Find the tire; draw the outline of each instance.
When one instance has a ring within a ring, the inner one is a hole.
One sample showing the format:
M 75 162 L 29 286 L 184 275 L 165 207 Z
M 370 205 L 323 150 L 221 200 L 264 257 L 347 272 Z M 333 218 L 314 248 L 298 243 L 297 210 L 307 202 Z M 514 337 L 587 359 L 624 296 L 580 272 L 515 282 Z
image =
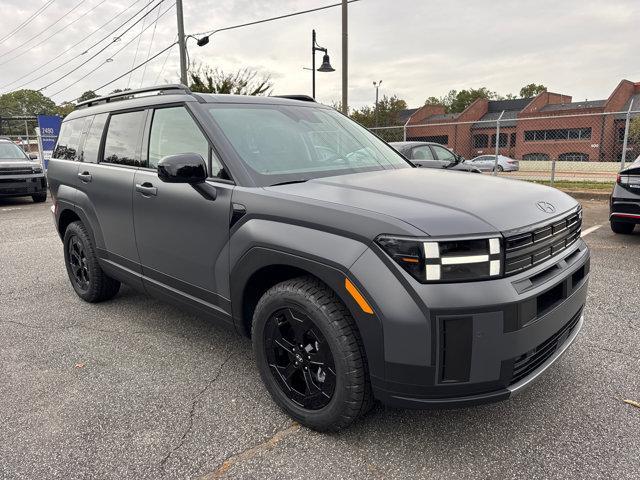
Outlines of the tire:
M 500 165 L 499 164 L 496 168 L 497 172 L 500 173 L 504 172 L 504 168 Z
M 369 410 L 373 402 L 367 364 L 361 339 L 349 311 L 330 288 L 313 277 L 300 277 L 277 284 L 266 292 L 259 301 L 254 312 L 252 328 L 252 342 L 258 368 L 262 379 L 276 404 L 297 421 L 303 425 L 318 431 L 337 431 L 348 426 Z M 294 322 L 299 326 L 298 331 L 309 328 L 301 343 L 295 340 L 289 343 L 286 337 L 299 340 L 292 327 Z M 315 395 L 301 395 L 302 388 Z M 288 380 L 284 380 L 287 372 L 291 372 Z M 285 344 L 287 351 L 279 346 Z M 296 357 L 301 362 L 294 364 Z M 294 388 L 288 388 L 286 381 Z
M 630 234 L 634 231 L 635 224 L 623 222 L 611 221 L 610 223 L 611 229 L 614 233 L 619 234 Z
M 65 232 L 63 240 L 65 264 L 70 281 L 77 295 L 84 300 L 91 303 L 95 303 L 111 299 L 119 292 L 120 282 L 107 276 L 99 265 L 94 246 L 85 226 L 79 221 L 70 223 Z
M 34 203 L 41 203 L 46 201 L 47 197 L 47 193 L 45 190 L 45 192 L 32 195 L 32 199 Z

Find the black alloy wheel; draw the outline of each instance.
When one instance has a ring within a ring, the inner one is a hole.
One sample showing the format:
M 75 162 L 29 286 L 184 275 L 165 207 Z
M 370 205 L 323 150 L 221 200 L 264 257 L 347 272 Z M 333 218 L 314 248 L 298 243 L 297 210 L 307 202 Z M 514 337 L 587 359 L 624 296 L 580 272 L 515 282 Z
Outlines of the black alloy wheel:
M 301 407 L 310 410 L 317 410 L 326 406 L 333 396 L 336 385 L 335 361 L 327 341 L 308 316 L 300 310 L 293 308 L 285 308 L 275 311 L 270 317 L 264 330 L 267 361 L 272 373 L 281 389 L 289 399 Z
M 68 243 L 68 255 L 71 273 L 73 280 L 79 289 L 83 291 L 88 291 L 90 286 L 90 276 L 87 258 L 85 251 L 84 245 L 77 235 L 70 236 Z

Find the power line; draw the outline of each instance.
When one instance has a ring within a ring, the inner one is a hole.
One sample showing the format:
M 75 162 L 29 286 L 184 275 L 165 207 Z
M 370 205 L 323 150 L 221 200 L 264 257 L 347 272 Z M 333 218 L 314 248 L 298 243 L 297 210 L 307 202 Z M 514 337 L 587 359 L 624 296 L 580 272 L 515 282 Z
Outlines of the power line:
M 163 62 L 161 69 L 158 74 L 156 78 L 155 83 L 157 85 L 160 78 L 164 70 L 169 57 L 170 57 L 171 51 L 172 50 L 169 50 Z M 176 42 L 177 44 L 177 39 Z
M 39 14 L 41 13 L 52 4 L 56 0 L 50 0 L 44 5 L 38 9 L 30 16 L 13 30 L 0 39 L 0 43 L 3 42 L 14 34 L 27 24 Z
M 73 7 L 54 22 L 38 33 L 30 37 L 27 41 L 22 44 L 15 47 L 4 53 L 0 54 L 0 58 L 1 58 L 26 45 L 39 36 L 61 21 L 70 14 L 82 5 L 86 0 L 80 0 L 80 2 Z M 0 63 L 1 66 L 8 62 L 3 62 L 5 63 Z
M 41 45 L 50 39 L 74 24 L 83 18 L 104 3 L 107 0 L 101 0 L 100 2 L 90 9 L 78 17 L 68 24 L 59 29 L 49 36 L 44 39 L 38 43 L 29 47 L 29 49 L 0 64 L 1 65 L 11 62 L 24 55 L 31 52 L 31 50 Z
M 134 66 L 137 59 L 140 43 L 142 39 L 142 34 L 145 30 L 145 28 L 146 18 L 145 18 L 142 23 L 141 33 L 138 37 L 138 41 L 137 43 L 135 52 L 132 63 L 132 67 Z M 126 88 L 128 89 L 130 84 L 131 78 L 131 74 L 128 79 Z
M 94 89 L 93 91 L 96 92 L 100 90 L 105 87 L 110 85 L 121 79 L 144 65 L 152 61 L 161 55 L 169 50 L 178 43 L 174 41 L 174 43 L 157 53 L 142 63 L 122 74 L 116 78 Z M 70 101 L 74 102 L 80 99 L 80 96 Z
M 142 0 L 136 0 L 135 2 L 124 9 L 110 19 L 95 30 L 53 58 L 24 75 L 13 81 L 0 87 L 1 88 L 6 88 L 31 75 L 61 57 L 105 27 L 134 6 Z M 142 8 L 113 31 L 91 46 L 81 53 L 39 76 L 22 84 L 16 88 L 19 89 L 44 77 L 70 63 L 74 60 L 87 53 L 97 45 L 101 43 L 125 24 L 130 21 L 142 11 Z M 153 2 L 156 0 L 151 0 L 149 4 Z
M 75 71 L 85 65 L 104 51 L 121 38 L 125 34 L 133 28 L 163 2 L 165 0 L 160 0 L 157 4 L 131 25 L 125 30 L 117 37 L 113 39 L 111 43 L 108 44 L 97 52 L 92 56 L 82 63 L 74 68 Z M 57 83 L 67 77 L 68 73 L 60 77 L 41 88 L 37 91 L 41 91 Z M 143 9 L 147 7 L 153 0 L 143 8 Z M 117 31 L 120 27 L 115 30 Z
M 103 66 L 112 61 L 114 57 L 115 57 L 133 42 L 137 38 L 141 37 L 142 35 L 147 29 L 151 28 L 152 24 L 150 24 L 135 36 L 131 38 L 128 42 L 115 52 L 112 56 L 108 58 L 103 62 L 98 65 L 92 70 L 88 72 L 84 75 L 65 87 L 50 95 L 50 99 L 61 93 L 67 90 L 89 76 L 94 73 Z M 158 16 L 158 19 L 163 17 L 167 13 L 176 5 L 174 3 Z
M 213 29 L 205 32 L 196 33 L 188 36 L 194 37 L 208 36 L 218 32 L 230 30 L 239 28 L 268 22 L 291 17 L 314 12 L 336 7 L 342 5 L 342 2 L 329 5 L 292 13 L 246 23 L 231 26 L 217 29 Z M 353 3 L 361 0 L 348 0 L 348 3 Z
M 155 36 L 158 21 L 160 17 L 160 11 L 158 8 L 158 14 L 154 23 L 154 27 L 152 33 L 151 39 L 149 45 L 147 55 L 147 60 L 149 58 L 151 50 Z M 140 84 L 139 88 L 142 88 L 143 82 L 144 84 L 144 79 L 146 72 L 147 64 L 145 64 L 145 66 L 143 70 Z

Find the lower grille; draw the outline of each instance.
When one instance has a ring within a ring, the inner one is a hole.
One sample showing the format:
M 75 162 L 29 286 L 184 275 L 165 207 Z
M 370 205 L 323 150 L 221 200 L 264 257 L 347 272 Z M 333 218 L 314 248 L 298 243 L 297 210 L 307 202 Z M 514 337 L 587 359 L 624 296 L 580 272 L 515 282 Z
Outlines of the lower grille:
M 31 168 L 17 167 L 7 167 L 0 169 L 0 175 L 29 175 L 34 173 L 32 169 Z
M 532 373 L 553 355 L 558 348 L 565 342 L 580 320 L 582 312 L 582 307 L 560 330 L 547 340 L 535 348 L 515 359 L 514 369 L 510 385 L 515 384 Z

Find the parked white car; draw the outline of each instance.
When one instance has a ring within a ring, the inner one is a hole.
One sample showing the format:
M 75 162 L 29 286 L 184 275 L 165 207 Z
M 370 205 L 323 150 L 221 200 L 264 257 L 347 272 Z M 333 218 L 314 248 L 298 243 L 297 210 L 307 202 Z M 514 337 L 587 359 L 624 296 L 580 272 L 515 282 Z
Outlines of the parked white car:
M 482 155 L 465 162 L 483 171 L 493 171 L 495 164 L 495 155 Z M 519 161 L 503 155 L 498 155 L 498 163 L 497 168 L 498 172 L 506 171 L 506 172 L 519 170 Z

